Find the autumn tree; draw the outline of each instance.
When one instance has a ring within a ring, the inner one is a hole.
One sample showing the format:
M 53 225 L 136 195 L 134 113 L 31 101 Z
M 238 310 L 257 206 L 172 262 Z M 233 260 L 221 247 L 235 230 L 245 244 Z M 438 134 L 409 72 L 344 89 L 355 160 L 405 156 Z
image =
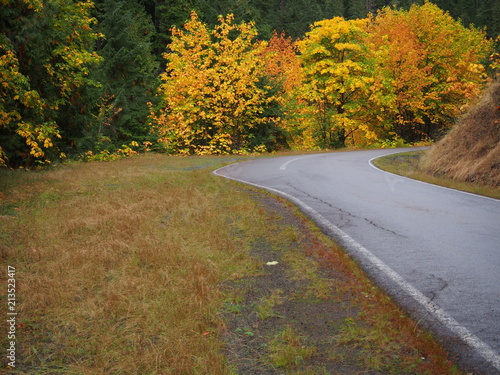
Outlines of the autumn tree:
M 304 68 L 306 94 L 309 101 L 316 108 L 317 128 L 317 138 L 320 147 L 327 148 L 344 146 L 349 137 L 353 136 L 356 131 L 363 131 L 366 137 L 375 137 L 374 133 L 360 120 L 363 112 L 369 107 L 368 102 L 370 98 L 370 86 L 373 82 L 370 66 L 369 55 L 365 43 L 367 35 L 366 27 L 369 20 L 363 19 L 349 21 L 339 17 L 316 22 L 311 31 L 307 33 L 305 38 L 298 43 Z
M 56 140 L 79 133 L 79 125 L 76 120 L 65 115 L 72 109 L 87 116 L 85 101 L 81 99 L 83 87 L 93 83 L 89 78 L 90 67 L 100 62 L 99 56 L 92 51 L 97 34 L 91 28 L 95 20 L 89 15 L 93 4 L 89 1 L 74 1 L 52 0 L 43 1 L 29 0 L 18 1 L 6 0 L 0 3 L 0 74 L 2 81 L 0 104 L 0 146 L 2 150 L 2 160 L 10 165 L 30 164 L 35 161 L 48 162 L 56 151 Z
M 369 31 L 371 49 L 376 51 L 377 64 L 381 67 L 378 71 L 390 85 L 394 99 L 393 105 L 389 112 L 393 115 L 394 132 L 408 141 L 416 141 L 427 138 L 432 138 L 451 125 L 463 105 L 479 94 L 484 80 L 484 68 L 481 61 L 487 57 L 491 48 L 491 42 L 487 40 L 483 32 L 472 27 L 467 28 L 431 3 L 426 3 L 421 6 L 413 6 L 407 11 L 386 8 L 379 13 L 371 24 Z
M 432 67 L 426 65 L 426 56 L 410 24 L 402 20 L 400 14 L 389 9 L 379 13 L 370 28 L 369 39 L 370 47 L 376 58 L 379 66 L 377 73 L 378 79 L 384 82 L 392 99 L 391 103 L 386 108 L 385 116 L 390 118 L 393 137 L 401 137 L 407 140 L 416 140 L 420 137 L 413 136 L 418 130 L 418 125 L 423 123 L 423 114 L 430 109 L 430 102 L 437 98 L 428 89 L 433 82 Z
M 284 33 L 280 33 L 274 32 L 272 37 L 265 49 L 263 57 L 264 58 L 266 75 L 274 87 L 278 87 L 279 89 L 276 94 L 277 101 L 280 105 L 282 114 L 278 123 L 279 127 L 281 127 L 286 137 L 286 146 L 295 149 L 305 149 L 314 147 L 315 143 L 311 131 L 313 127 L 313 113 L 303 96 L 303 89 L 302 85 L 304 77 L 298 50 L 296 43 Z
M 52 123 L 36 124 L 23 120 L 22 113 L 30 112 L 41 115 L 45 104 L 36 91 L 31 89 L 28 78 L 19 71 L 19 62 L 11 44 L 4 34 L 0 34 L 0 79 L 2 83 L 0 89 L 0 166 L 4 166 L 12 159 L 17 156 L 20 150 L 24 148 L 24 142 L 34 157 L 44 156 L 43 148 L 47 149 L 52 146 L 52 138 L 60 136 L 57 127 Z M 28 134 L 25 133 L 28 128 Z
M 263 60 L 259 57 L 265 47 L 265 43 L 255 41 L 257 31 L 252 23 L 235 24 L 232 15 L 220 18 L 217 26 L 212 30 L 199 20 L 196 13 L 192 13 L 191 18 L 182 29 L 173 28 L 172 33 L 172 43 L 168 46 L 171 52 L 164 54 L 168 62 L 166 72 L 161 75 L 162 83 L 159 88 L 158 93 L 162 101 L 162 106 L 151 114 L 152 123 L 168 151 L 184 153 L 227 153 L 247 149 L 260 127 L 270 123 L 273 119 L 264 116 L 265 109 L 273 99 L 269 94 L 270 87 L 262 82 L 265 75 Z

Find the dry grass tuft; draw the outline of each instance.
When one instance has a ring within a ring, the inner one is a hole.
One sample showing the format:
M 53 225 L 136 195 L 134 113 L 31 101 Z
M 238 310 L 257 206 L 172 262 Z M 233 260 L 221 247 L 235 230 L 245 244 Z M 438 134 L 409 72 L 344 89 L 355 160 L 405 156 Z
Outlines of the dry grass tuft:
M 500 82 L 496 81 L 490 84 L 480 99 L 447 135 L 430 150 L 421 160 L 420 167 L 423 171 L 439 176 L 444 176 L 452 178 L 457 181 L 471 182 L 494 187 L 500 187 Z

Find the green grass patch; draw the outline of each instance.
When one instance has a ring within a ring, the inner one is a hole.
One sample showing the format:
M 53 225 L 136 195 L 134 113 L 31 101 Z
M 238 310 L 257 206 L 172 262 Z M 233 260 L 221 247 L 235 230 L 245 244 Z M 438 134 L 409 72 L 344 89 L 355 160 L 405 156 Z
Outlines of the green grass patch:
M 317 349 L 314 346 L 307 343 L 305 337 L 301 335 L 290 326 L 286 326 L 282 332 L 278 333 L 274 339 L 270 343 L 269 349 L 270 351 L 270 357 L 275 366 L 278 367 L 292 368 L 300 365 L 312 357 Z
M 264 320 L 268 319 L 272 317 L 280 316 L 275 312 L 275 307 L 281 305 L 283 302 L 282 298 L 283 292 L 281 289 L 274 289 L 270 295 L 262 297 L 259 301 L 257 305 L 257 314 L 260 320 Z

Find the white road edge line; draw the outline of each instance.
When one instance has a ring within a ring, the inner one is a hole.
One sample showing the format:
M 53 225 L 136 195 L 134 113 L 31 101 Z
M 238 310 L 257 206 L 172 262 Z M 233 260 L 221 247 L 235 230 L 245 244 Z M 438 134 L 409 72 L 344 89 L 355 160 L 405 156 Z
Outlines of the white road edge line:
M 337 236 L 344 242 L 357 252 L 362 255 L 374 266 L 382 272 L 433 316 L 450 331 L 455 334 L 472 348 L 488 362 L 500 371 L 500 354 L 496 353 L 491 347 L 459 323 L 442 309 L 436 305 L 429 299 L 381 260 L 339 228 L 330 222 L 324 217 L 302 201 L 295 197 L 279 190 L 223 175 L 220 171 L 230 166 L 230 165 L 218 169 L 211 172 L 215 175 L 272 192 L 285 198 L 297 205 L 306 213 Z
M 382 155 L 374 157 L 368 161 L 369 165 L 373 168 L 385 174 L 390 175 L 404 179 L 427 185 L 456 192 L 472 196 L 494 201 L 496 202 L 500 202 L 500 200 L 495 198 L 485 196 L 468 192 L 438 185 L 433 184 L 426 182 L 414 179 L 383 170 L 375 165 L 373 162 L 376 159 L 391 155 L 397 154 L 400 152 L 392 152 L 394 153 L 389 153 Z M 401 152 L 401 153 L 414 151 L 413 150 L 409 150 Z
M 307 155 L 298 157 L 288 161 L 281 165 L 279 169 L 282 170 L 286 170 L 286 169 L 290 163 L 291 163 L 298 160 L 311 157 L 314 156 L 323 155 L 321 154 L 315 154 L 311 155 Z

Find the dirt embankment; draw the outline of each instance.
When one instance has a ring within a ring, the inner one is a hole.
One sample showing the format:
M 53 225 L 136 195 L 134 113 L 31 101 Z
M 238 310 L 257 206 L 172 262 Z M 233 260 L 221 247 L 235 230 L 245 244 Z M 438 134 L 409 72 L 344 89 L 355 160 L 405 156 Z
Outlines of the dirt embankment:
M 434 175 L 446 177 L 459 181 L 471 182 L 500 188 L 500 80 L 496 81 L 490 84 L 479 99 L 459 121 L 456 126 L 421 159 L 420 168 L 426 172 Z

